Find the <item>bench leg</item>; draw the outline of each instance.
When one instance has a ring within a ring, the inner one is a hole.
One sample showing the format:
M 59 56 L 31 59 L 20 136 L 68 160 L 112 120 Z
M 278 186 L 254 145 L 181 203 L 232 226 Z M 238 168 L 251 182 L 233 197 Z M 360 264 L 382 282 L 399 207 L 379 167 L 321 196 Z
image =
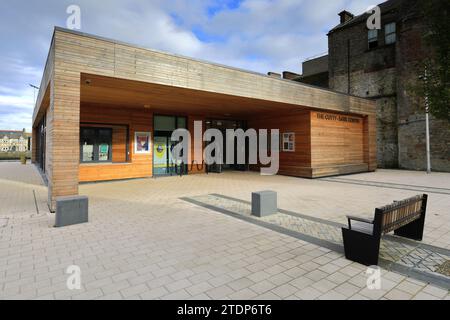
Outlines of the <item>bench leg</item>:
M 422 241 L 423 238 L 425 218 L 421 218 L 419 219 L 414 221 L 409 224 L 398 229 L 394 231 L 394 235 L 398 236 L 418 241 Z
M 366 234 L 351 230 L 347 228 L 342 228 L 342 232 L 345 251 L 345 255 L 347 259 L 368 266 L 378 265 L 379 254 L 380 240 L 379 238 Z

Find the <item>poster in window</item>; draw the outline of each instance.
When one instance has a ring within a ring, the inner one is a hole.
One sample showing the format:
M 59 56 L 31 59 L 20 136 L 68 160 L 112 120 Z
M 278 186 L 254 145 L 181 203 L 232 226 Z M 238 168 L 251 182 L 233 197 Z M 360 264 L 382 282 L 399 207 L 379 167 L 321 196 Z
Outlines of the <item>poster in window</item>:
M 150 152 L 150 133 L 148 132 L 136 132 L 135 135 L 135 153 L 138 154 L 149 154 Z
M 99 147 L 99 161 L 108 161 L 109 159 L 109 144 L 101 144 Z
M 92 145 L 87 144 L 87 141 L 83 146 L 82 150 L 83 156 L 83 162 L 87 162 L 95 160 L 94 159 L 94 146 Z

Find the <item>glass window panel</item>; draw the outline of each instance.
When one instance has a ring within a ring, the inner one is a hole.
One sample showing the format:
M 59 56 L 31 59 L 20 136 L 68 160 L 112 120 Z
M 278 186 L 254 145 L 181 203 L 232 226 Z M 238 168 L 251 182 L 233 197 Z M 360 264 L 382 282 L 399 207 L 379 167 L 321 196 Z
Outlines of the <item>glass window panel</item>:
M 187 129 L 187 123 L 186 118 L 183 117 L 179 117 L 177 123 L 177 127 L 180 129 Z
M 81 128 L 80 132 L 81 158 L 81 162 L 104 162 L 111 161 L 112 135 L 112 130 L 103 128 Z
M 295 151 L 295 133 L 286 133 L 284 134 L 283 135 L 283 151 L 292 152 L 290 151 Z
M 396 42 L 396 24 L 394 23 L 390 23 L 385 26 L 385 40 L 386 44 L 392 44 Z
M 95 130 L 93 129 L 82 129 L 81 134 L 82 156 L 82 162 L 90 162 L 94 161 L 94 156 L 95 134 Z
M 395 33 L 396 31 L 396 24 L 394 23 L 390 23 L 385 26 L 385 30 L 386 34 Z
M 386 44 L 392 44 L 396 42 L 396 35 L 395 33 L 393 34 L 387 35 L 386 38 Z
M 376 30 L 369 30 L 368 32 L 368 36 L 369 42 L 374 41 L 378 40 L 377 39 L 378 34 L 378 30 L 374 29 Z
M 174 131 L 176 128 L 176 117 L 164 116 L 155 116 L 155 120 L 154 123 L 155 127 L 154 130 L 157 131 Z
M 378 45 L 378 30 L 374 29 L 376 30 L 369 30 L 368 33 L 368 45 L 369 49 L 376 48 Z
M 99 161 L 108 161 L 109 159 L 109 145 L 105 143 L 106 144 L 100 144 L 99 147 Z
M 112 139 L 112 133 L 111 129 L 98 129 L 98 137 L 97 141 L 98 147 L 98 161 L 109 161 L 110 159 L 110 147 Z

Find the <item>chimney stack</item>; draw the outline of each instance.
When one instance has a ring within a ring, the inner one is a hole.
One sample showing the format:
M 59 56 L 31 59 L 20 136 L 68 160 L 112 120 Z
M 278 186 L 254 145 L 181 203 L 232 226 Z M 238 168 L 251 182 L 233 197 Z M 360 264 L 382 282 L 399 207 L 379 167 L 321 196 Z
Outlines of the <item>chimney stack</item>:
M 293 80 L 299 78 L 301 75 L 288 71 L 284 71 L 283 74 L 283 79 L 289 80 Z
M 345 10 L 339 13 L 340 19 L 340 24 L 346 23 L 348 21 L 354 18 L 354 15 L 351 13 Z
M 281 79 L 281 74 L 279 73 L 272 72 L 268 72 L 268 75 L 269 77 Z

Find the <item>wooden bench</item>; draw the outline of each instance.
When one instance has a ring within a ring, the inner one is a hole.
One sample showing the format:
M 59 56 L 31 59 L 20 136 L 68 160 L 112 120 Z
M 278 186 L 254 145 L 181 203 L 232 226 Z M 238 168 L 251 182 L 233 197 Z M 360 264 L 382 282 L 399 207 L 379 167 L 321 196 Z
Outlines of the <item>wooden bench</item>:
M 428 195 L 424 194 L 413 197 L 405 200 L 399 201 L 381 208 L 376 208 L 374 219 L 372 220 L 348 216 L 348 228 L 342 228 L 342 232 L 346 258 L 353 261 L 369 266 L 374 265 L 378 265 L 380 242 L 382 236 L 393 231 L 395 235 L 419 241 L 422 241 L 424 227 Z

